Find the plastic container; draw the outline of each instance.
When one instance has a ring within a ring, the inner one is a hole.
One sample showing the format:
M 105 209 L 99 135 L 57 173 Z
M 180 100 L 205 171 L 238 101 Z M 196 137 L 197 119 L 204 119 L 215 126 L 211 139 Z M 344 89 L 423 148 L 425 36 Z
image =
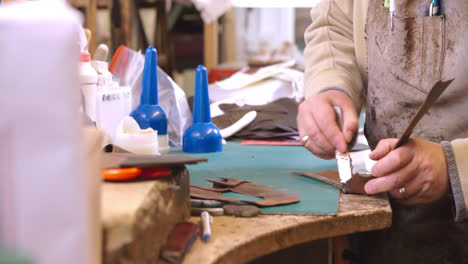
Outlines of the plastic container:
M 108 63 L 104 61 L 91 60 L 91 65 L 96 73 L 98 77 L 98 79 L 97 84 L 100 86 L 105 85 L 107 86 L 112 85 L 113 81 L 112 78 L 112 74 L 108 69 Z
M 96 112 L 96 104 L 97 100 L 96 99 L 97 93 L 98 75 L 97 71 L 92 67 L 91 61 L 90 54 L 82 51 L 80 58 L 79 78 L 80 82 L 80 87 L 82 91 L 84 96 L 85 106 L 85 113 L 89 116 L 91 120 L 96 121 L 97 117 Z
M 96 105 L 95 114 L 97 127 L 104 131 L 109 138 L 115 141 L 115 133 L 120 121 L 125 117 L 129 115 L 131 111 L 131 104 L 132 100 L 131 95 L 131 91 L 129 87 L 120 87 L 118 82 L 114 81 L 112 74 L 108 69 L 108 63 L 104 61 L 97 61 L 93 60 L 91 63 L 98 75 L 97 91 L 95 97 Z
M 118 126 L 114 144 L 126 150 L 136 154 L 142 154 L 155 155 L 159 154 L 158 141 L 158 135 L 157 131 L 153 130 L 152 128 L 148 128 L 144 130 L 141 130 L 137 122 L 131 117 L 125 117 Z
M 222 150 L 222 136 L 219 129 L 211 122 L 210 103 L 209 99 L 208 86 L 207 71 L 205 67 L 200 65 L 198 66 L 196 71 L 195 90 L 193 110 L 193 123 L 185 132 L 183 138 L 183 152 L 196 153 L 221 152 Z
M 159 149 L 160 153 L 165 153 L 169 152 L 168 136 L 167 131 L 167 116 L 165 112 L 158 103 L 158 88 L 157 65 L 157 50 L 151 46 L 147 48 L 145 55 L 145 61 L 142 84 L 142 91 L 140 105 L 130 114 L 137 122 L 142 129 L 151 128 L 154 130 L 158 131 Z

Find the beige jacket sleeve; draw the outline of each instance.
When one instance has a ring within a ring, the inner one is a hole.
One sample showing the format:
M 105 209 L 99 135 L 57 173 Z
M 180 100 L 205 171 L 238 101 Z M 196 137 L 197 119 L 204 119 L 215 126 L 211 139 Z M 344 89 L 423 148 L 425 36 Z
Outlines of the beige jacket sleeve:
M 318 5 L 311 10 L 312 23 L 307 29 L 305 33 L 306 48 L 305 49 L 305 94 L 306 98 L 313 94 L 321 92 L 327 89 L 336 89 L 345 91 L 352 99 L 357 109 L 361 108 L 360 96 L 363 86 L 361 75 L 357 66 L 355 52 L 355 47 L 353 37 L 353 0 L 322 0 Z

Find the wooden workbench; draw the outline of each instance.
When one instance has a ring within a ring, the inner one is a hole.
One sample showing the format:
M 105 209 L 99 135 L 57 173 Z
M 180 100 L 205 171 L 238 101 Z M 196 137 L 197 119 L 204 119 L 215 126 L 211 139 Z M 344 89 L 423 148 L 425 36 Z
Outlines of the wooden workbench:
M 382 229 L 391 226 L 391 210 L 388 199 L 361 195 L 341 195 L 338 216 L 289 215 L 263 215 L 252 218 L 238 218 L 226 216 L 219 216 L 214 218 L 212 238 L 208 243 L 204 243 L 200 240 L 196 241 L 193 247 L 184 259 L 183 264 L 244 263 L 285 248 L 315 240 L 336 237 L 354 233 Z M 200 222 L 200 217 L 191 217 L 191 221 Z
M 198 239 L 184 259 L 183 264 L 244 263 L 285 248 L 315 240 L 336 237 L 358 232 L 382 229 L 391 226 L 391 209 L 387 199 L 360 195 L 341 195 L 338 216 L 296 215 L 262 215 L 252 218 L 238 218 L 227 216 L 214 217 L 213 238 L 207 244 Z M 181 168 L 171 177 L 155 181 L 148 181 L 121 183 L 104 183 L 102 198 L 103 248 L 104 263 L 157 263 L 160 250 L 175 223 L 182 221 L 188 217 L 188 173 L 185 168 Z M 200 217 L 191 217 L 189 221 L 200 222 Z
M 103 263 L 157 263 L 161 248 L 176 223 L 184 221 L 189 217 L 189 178 L 187 169 L 183 167 L 173 168 L 173 175 L 158 180 L 114 183 L 110 182 L 103 183 L 102 190 L 102 209 L 101 213 L 103 234 Z

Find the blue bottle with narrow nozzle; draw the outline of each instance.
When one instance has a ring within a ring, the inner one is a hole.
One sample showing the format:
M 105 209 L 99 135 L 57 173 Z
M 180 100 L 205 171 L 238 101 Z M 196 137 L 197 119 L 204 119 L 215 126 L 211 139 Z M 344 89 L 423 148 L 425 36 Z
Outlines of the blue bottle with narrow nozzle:
M 185 132 L 183 138 L 183 152 L 196 153 L 221 152 L 222 150 L 222 137 L 218 128 L 211 122 L 210 105 L 208 89 L 207 71 L 205 67 L 200 65 L 196 70 L 195 90 L 193 110 L 193 123 Z
M 130 115 L 137 121 L 141 129 L 151 128 L 158 131 L 159 152 L 163 153 L 167 153 L 169 150 L 167 130 L 167 117 L 165 112 L 158 104 L 158 88 L 157 65 L 157 51 L 154 47 L 150 46 L 146 49 L 142 85 L 142 90 L 140 104 Z

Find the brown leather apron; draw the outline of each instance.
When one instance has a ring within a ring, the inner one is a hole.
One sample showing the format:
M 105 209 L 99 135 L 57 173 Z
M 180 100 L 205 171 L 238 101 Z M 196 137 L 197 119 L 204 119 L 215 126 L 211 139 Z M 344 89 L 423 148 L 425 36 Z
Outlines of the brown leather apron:
M 366 133 L 370 144 L 374 147 L 379 140 L 386 138 L 395 138 L 401 135 L 428 91 L 437 80 L 455 78 L 455 80 L 436 103 L 422 119 L 414 131 L 413 136 L 436 142 L 468 137 L 468 0 L 441 0 L 443 16 L 432 17 L 427 15 L 431 0 L 397 0 L 397 10 L 394 17 L 394 30 L 390 29 L 388 9 L 382 6 L 382 0 L 369 0 L 366 30 L 368 35 L 367 43 L 368 47 L 368 67 L 369 77 L 367 93 Z
M 412 136 L 435 142 L 448 141 L 458 138 L 468 137 L 468 0 L 442 0 L 441 16 L 434 17 L 428 16 L 430 0 L 396 0 L 396 8 L 393 31 L 390 25 L 389 10 L 383 7 L 383 0 L 369 0 L 366 25 L 368 53 L 368 69 L 369 77 L 367 93 L 366 135 L 372 148 L 382 139 L 399 137 L 430 89 L 437 80 L 455 78 L 455 80 L 417 125 Z M 431 205 L 419 206 L 403 206 L 393 203 L 393 223 L 390 229 L 364 235 L 360 248 L 363 263 L 462 263 L 464 234 L 454 222 L 451 210 L 451 202 L 448 197 Z

